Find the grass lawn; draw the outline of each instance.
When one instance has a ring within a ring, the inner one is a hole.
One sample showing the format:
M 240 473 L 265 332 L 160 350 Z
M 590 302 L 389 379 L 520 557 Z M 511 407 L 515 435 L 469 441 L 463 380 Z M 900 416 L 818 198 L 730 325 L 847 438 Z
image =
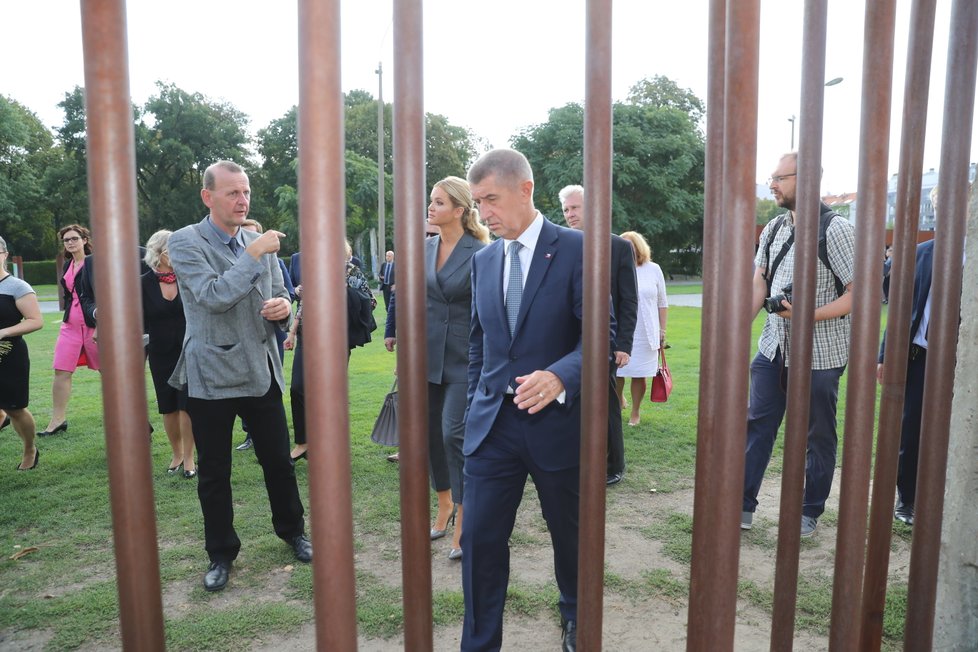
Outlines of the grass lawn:
M 16 473 L 13 469 L 20 457 L 20 442 L 8 428 L 0 439 L 0 649 L 16 649 L 29 640 L 33 649 L 118 648 L 118 611 L 99 374 L 81 368 L 75 375 L 66 433 L 39 440 L 40 466 L 33 472 Z M 151 448 L 159 548 L 168 649 L 239 650 L 288 634 L 313 621 L 311 567 L 295 563 L 290 550 L 273 535 L 261 472 L 252 452 L 233 453 L 235 524 L 243 545 L 227 592 L 208 595 L 199 582 L 207 564 L 195 482 L 165 473 L 170 454 L 147 373 L 148 400 L 155 432 Z M 397 467 L 383 460 L 387 451 L 368 440 L 374 420 L 391 382 L 395 356 L 385 351 L 377 331 L 374 343 L 354 351 L 350 364 L 351 455 L 357 564 L 358 615 L 360 636 L 386 638 L 401 632 L 401 590 L 385 576 L 400 574 Z M 608 494 L 609 509 L 648 499 L 649 486 L 664 494 L 690 491 L 694 476 L 701 312 L 693 307 L 669 309 L 670 361 L 676 389 L 668 403 L 644 408 L 642 426 L 626 429 L 627 480 Z M 609 572 L 605 593 L 633 600 L 652 595 L 685 604 L 691 519 L 663 513 L 640 534 L 650 546 L 664 540 L 668 543 L 662 554 L 678 561 L 680 571 L 649 567 L 636 581 Z M 50 416 L 53 349 L 60 315 L 49 312 L 44 329 L 27 337 L 32 356 L 31 409 L 41 429 Z M 831 585 L 831 566 L 823 568 L 829 579 L 820 576 L 803 584 L 804 599 L 799 606 L 799 627 L 822 633 L 827 631 Z M 555 592 L 552 582 L 512 586 L 506 609 L 510 616 L 553 617 Z M 434 613 L 435 625 L 457 628 L 461 618 L 461 589 L 456 574 L 443 583 L 436 579 Z M 545 528 L 538 527 L 514 536 L 514 549 L 539 551 L 549 546 Z M 770 587 L 744 582 L 740 599 L 769 613 Z M 898 602 L 888 610 L 887 646 L 893 647 L 902 635 L 902 608 Z M 308 466 L 303 462 L 296 468 L 302 494 L 308 496 Z M 841 387 L 839 424 L 844 423 L 845 379 Z M 771 464 L 777 474 L 781 455 L 780 441 Z M 250 598 L 228 602 L 233 590 Z M 291 354 L 286 356 L 286 378 L 290 378 Z M 37 549 L 15 560 L 11 557 L 32 547 Z M 238 426 L 233 443 L 244 438 Z M 438 568 L 446 564 L 438 551 Z M 382 324 L 382 304 L 376 318 Z

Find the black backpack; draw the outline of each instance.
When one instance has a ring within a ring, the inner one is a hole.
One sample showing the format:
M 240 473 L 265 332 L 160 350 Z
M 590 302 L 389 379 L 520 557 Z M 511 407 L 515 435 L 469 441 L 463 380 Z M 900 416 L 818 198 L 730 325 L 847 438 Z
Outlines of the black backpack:
M 832 275 L 834 280 L 837 296 L 841 297 L 845 291 L 845 287 L 840 278 L 835 274 L 828 257 L 826 235 L 827 229 L 832 220 L 840 216 L 829 208 L 826 204 L 821 203 L 818 234 L 818 258 Z M 771 296 L 771 284 L 777 268 L 794 243 L 794 232 L 792 232 L 773 261 L 769 266 L 765 279 L 767 283 L 768 295 Z M 783 225 L 787 218 L 787 212 L 775 218 L 765 248 L 765 260 L 770 261 L 770 249 L 777 233 Z

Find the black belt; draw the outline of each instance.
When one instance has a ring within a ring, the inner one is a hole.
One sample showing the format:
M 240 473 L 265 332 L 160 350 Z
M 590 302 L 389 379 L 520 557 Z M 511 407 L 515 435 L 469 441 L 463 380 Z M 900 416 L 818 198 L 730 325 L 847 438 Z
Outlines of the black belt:
M 909 359 L 914 360 L 920 356 L 926 355 L 927 349 L 916 344 L 911 343 L 909 350 Z

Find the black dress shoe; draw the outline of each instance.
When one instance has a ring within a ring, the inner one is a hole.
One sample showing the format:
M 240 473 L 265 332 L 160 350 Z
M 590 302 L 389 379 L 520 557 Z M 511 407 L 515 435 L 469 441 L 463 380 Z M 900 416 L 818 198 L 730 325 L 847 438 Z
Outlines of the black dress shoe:
M 915 509 L 913 503 L 906 504 L 898 501 L 896 508 L 895 506 L 894 515 L 895 519 L 904 523 L 909 526 L 912 526 L 914 522 Z
M 290 539 L 289 543 L 293 549 L 296 559 L 307 564 L 312 561 L 313 550 L 311 543 L 305 535 L 299 535 Z
M 614 485 L 620 482 L 623 478 L 623 472 L 611 474 L 607 476 L 606 484 L 609 486 Z
M 572 620 L 567 620 L 562 617 L 561 619 L 562 637 L 562 652 L 576 652 L 576 621 Z
M 203 584 L 206 591 L 213 592 L 223 590 L 227 584 L 231 565 L 231 561 L 217 561 L 211 563 L 208 570 L 205 574 L 203 580 Z
M 253 440 L 249 437 L 244 440 L 245 441 L 234 449 L 238 451 L 243 451 L 251 449 L 253 446 Z
M 44 431 L 36 432 L 37 436 L 44 437 L 53 435 L 59 432 L 66 432 L 68 427 L 68 422 L 65 420 L 64 422 L 49 431 Z

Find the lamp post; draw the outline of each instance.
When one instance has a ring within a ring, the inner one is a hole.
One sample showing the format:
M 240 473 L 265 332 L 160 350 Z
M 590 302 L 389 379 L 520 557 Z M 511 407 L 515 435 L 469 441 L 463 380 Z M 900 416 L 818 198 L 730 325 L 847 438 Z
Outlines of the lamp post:
M 790 151 L 794 151 L 794 142 L 795 128 L 796 116 L 794 115 L 786 119 L 791 123 L 791 144 Z M 842 77 L 837 77 L 825 82 L 824 87 L 830 87 L 840 84 L 845 79 Z

